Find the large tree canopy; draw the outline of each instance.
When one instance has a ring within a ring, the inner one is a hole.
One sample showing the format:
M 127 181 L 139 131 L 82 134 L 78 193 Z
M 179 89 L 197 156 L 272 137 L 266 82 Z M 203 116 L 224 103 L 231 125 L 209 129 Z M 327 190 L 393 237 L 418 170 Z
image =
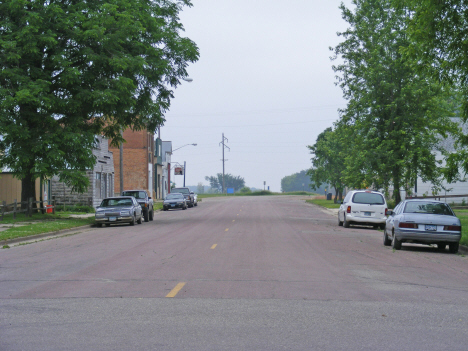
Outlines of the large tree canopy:
M 192 41 L 179 35 L 183 28 L 177 17 L 183 6 L 192 6 L 189 0 L 110 0 L 103 1 L 8 0 L 0 2 L 0 157 L 0 167 L 7 167 L 23 180 L 23 200 L 34 195 L 34 179 L 43 176 L 51 176 L 58 173 L 62 179 L 80 192 L 88 185 L 83 170 L 93 167 L 94 160 L 91 150 L 95 135 L 102 134 L 117 144 L 122 141 L 120 131 L 128 127 L 153 130 L 164 122 L 164 114 L 170 106 L 172 91 L 187 74 L 186 66 L 198 59 L 198 49 Z
M 466 123 L 468 119 L 468 30 L 468 0 L 392 0 L 397 8 L 404 8 L 409 12 L 407 32 L 410 44 L 401 51 L 416 63 L 414 67 L 420 72 L 452 85 L 460 92 L 461 100 L 457 113 Z M 468 136 L 462 133 L 458 133 L 459 150 L 448 156 L 446 171 L 447 180 L 451 182 L 457 178 L 461 169 L 468 174 Z
M 409 46 L 406 31 L 408 13 L 403 9 L 392 8 L 390 0 L 353 0 L 354 10 L 341 6 L 343 17 L 350 25 L 349 29 L 339 34 L 344 40 L 332 50 L 341 62 L 334 67 L 340 85 L 348 102 L 347 107 L 343 112 L 338 125 L 350 128 L 346 144 L 347 148 L 345 184 L 354 187 L 371 186 L 388 189 L 390 185 L 395 189 L 394 196 L 397 204 L 400 200 L 400 188 L 410 189 L 418 175 L 437 184 L 439 175 L 437 162 L 433 151 L 437 148 L 440 135 L 444 135 L 450 127 L 448 102 L 451 91 L 445 86 L 424 75 L 420 75 L 413 70 L 414 63 L 411 59 L 401 53 L 401 49 Z

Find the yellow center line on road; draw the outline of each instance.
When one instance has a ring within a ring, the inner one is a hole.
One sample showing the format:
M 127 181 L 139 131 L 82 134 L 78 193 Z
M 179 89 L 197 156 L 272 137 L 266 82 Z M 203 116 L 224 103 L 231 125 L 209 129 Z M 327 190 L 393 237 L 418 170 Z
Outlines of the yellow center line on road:
M 232 220 L 232 222 L 235 222 L 235 220 Z
M 181 282 L 177 284 L 176 287 L 173 288 L 170 293 L 166 295 L 167 298 L 171 298 L 175 297 L 180 290 L 184 287 L 186 283 L 185 282 Z
M 212 245 L 211 249 L 215 249 L 217 246 L 217 244 L 213 244 L 215 245 Z
M 229 231 L 229 229 L 228 227 L 225 231 L 225 232 Z

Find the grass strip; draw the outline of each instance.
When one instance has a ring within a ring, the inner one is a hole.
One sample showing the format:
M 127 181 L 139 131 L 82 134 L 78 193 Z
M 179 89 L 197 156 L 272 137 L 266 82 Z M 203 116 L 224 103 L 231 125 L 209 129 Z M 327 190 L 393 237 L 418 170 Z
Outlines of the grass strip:
M 462 237 L 460 243 L 461 245 L 465 245 L 468 246 L 468 211 L 466 210 L 456 210 L 454 211 L 458 218 L 460 219 L 462 227 Z
M 44 233 L 55 232 L 60 230 L 69 229 L 76 227 L 93 224 L 95 220 L 94 221 L 94 217 L 90 217 L 86 218 L 68 218 L 56 219 L 37 221 L 37 223 L 31 224 L 22 225 L 14 226 L 4 231 L 0 232 L 0 241 L 13 239 L 22 237 L 26 237 Z
M 309 200 L 306 200 L 307 203 L 310 203 L 318 205 L 323 207 L 332 209 L 336 209 L 340 207 L 340 204 L 338 203 L 334 203 L 333 200 L 319 199 L 313 199 Z

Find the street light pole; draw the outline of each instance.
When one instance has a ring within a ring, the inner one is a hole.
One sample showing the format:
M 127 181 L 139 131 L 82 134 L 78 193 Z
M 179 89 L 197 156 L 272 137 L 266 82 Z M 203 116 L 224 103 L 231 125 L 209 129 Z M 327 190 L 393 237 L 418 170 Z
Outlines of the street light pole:
M 185 187 L 185 182 L 186 168 L 186 161 L 184 161 L 184 175 L 183 173 L 184 176 L 183 187 Z
M 183 183 L 183 187 L 185 187 L 185 182 L 186 166 L 186 161 L 184 161 L 183 174 L 184 178 Z M 172 149 L 172 153 L 177 150 L 183 147 L 191 145 L 196 146 L 197 146 L 197 143 L 193 143 L 191 144 L 186 144 L 173 150 Z

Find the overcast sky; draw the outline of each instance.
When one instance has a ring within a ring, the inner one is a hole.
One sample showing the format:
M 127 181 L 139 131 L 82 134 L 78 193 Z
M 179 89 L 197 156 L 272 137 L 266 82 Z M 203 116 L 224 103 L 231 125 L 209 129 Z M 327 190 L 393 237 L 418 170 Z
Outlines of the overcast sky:
M 337 110 L 346 104 L 340 88 L 336 86 L 329 47 L 340 43 L 336 33 L 347 29 L 347 24 L 341 17 L 338 0 L 201 0 L 193 0 L 193 8 L 185 8 L 180 17 L 185 29 L 185 36 L 195 41 L 200 50 L 200 60 L 189 66 L 188 71 L 193 83 L 186 82 L 176 89 L 170 110 L 166 115 L 166 123 L 161 129 L 161 139 L 172 142 L 174 149 L 189 143 L 197 143 L 197 146 L 186 146 L 173 153 L 172 162 L 187 163 L 186 185 L 208 184 L 204 177 L 222 173 L 222 132 L 228 140 L 226 154 L 225 172 L 245 179 L 247 186 L 263 189 L 263 181 L 274 191 L 281 191 L 281 178 L 311 167 L 311 160 L 307 145 L 314 145 L 317 135 L 339 118 Z M 171 175 L 178 187 L 183 185 L 183 177 Z

